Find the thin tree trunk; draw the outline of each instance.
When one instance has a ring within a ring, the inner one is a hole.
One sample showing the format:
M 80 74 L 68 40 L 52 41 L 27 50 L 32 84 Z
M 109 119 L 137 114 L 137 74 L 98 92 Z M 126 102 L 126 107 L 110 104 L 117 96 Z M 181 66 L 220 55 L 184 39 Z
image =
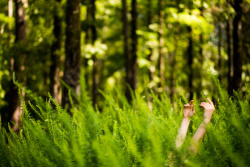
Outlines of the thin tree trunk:
M 131 55 L 131 60 L 132 74 L 133 74 L 131 79 L 131 85 L 130 85 L 133 91 L 137 88 L 137 52 L 137 36 L 136 32 L 137 28 L 137 2 L 136 0 L 132 0 L 132 9 L 131 14 L 132 14 L 131 31 L 132 44 Z
M 202 31 L 199 36 L 199 56 L 198 60 L 200 65 L 201 70 L 203 66 L 203 49 L 204 39 Z M 200 96 L 202 89 L 202 71 L 201 71 L 197 74 L 199 75 L 198 86 L 197 96 L 200 97 Z M 201 0 L 200 12 L 200 16 L 203 17 L 203 15 L 204 5 L 203 0 Z
M 28 1 L 26 0 L 15 0 L 15 33 L 16 37 L 15 39 L 15 43 L 21 43 L 25 41 L 27 32 L 27 18 L 25 10 L 26 7 L 27 9 Z M 14 125 L 12 126 L 13 130 L 13 131 L 18 132 L 21 125 L 21 116 L 22 112 L 19 99 L 18 93 L 18 89 L 15 84 L 14 86 L 13 80 L 14 78 L 11 77 L 10 83 L 10 87 L 9 94 L 10 92 L 9 103 L 9 108 L 8 121 L 13 121 Z M 11 58 L 10 63 L 11 61 L 11 75 L 13 71 L 14 73 L 15 71 L 16 80 L 20 81 L 25 82 L 25 78 L 21 77 L 22 70 L 23 72 L 25 68 L 24 65 L 25 55 L 21 53 L 21 54 Z
M 242 86 L 242 60 L 243 56 L 242 51 L 242 19 L 241 21 L 242 15 L 242 1 L 244 0 L 235 0 L 234 3 L 234 7 L 236 14 L 233 21 L 233 63 L 234 69 L 232 86 L 233 90 L 238 91 L 236 90 L 241 90 Z M 232 95 L 233 92 L 229 93 Z
M 12 17 L 13 15 L 13 0 L 8 0 L 8 17 Z
M 227 46 L 228 62 L 228 92 L 229 94 L 234 91 L 232 89 L 233 69 L 233 61 L 232 46 L 232 41 L 231 37 L 232 33 L 232 24 L 231 26 L 232 22 L 230 18 L 227 22 L 226 33 L 227 31 Z
M 53 32 L 55 39 L 51 49 L 51 57 L 50 76 L 50 91 L 51 95 L 57 102 L 61 102 L 60 89 L 60 80 L 59 82 L 60 74 L 60 56 L 61 44 L 62 38 L 61 40 L 62 30 L 62 20 L 60 16 L 59 17 L 60 6 L 61 0 L 57 0 L 58 5 L 54 10 L 54 27 Z
M 90 27 L 91 19 L 91 12 L 92 8 L 91 7 L 90 2 L 89 0 L 85 2 L 87 2 L 87 11 L 86 22 L 87 20 L 86 28 L 85 43 L 85 44 L 89 44 L 90 43 L 91 31 L 91 25 Z M 84 72 L 84 76 L 87 90 L 89 90 L 90 87 L 89 84 L 90 86 L 89 81 L 89 76 L 88 65 L 88 61 L 89 59 L 85 57 L 83 58 Z
M 15 22 L 16 26 L 15 32 L 16 36 L 15 41 L 17 42 L 22 41 L 26 38 L 27 30 L 27 18 L 25 10 L 28 6 L 28 1 L 26 0 L 15 0 L 15 7 L 16 5 L 15 10 L 16 18 Z
M 175 25 L 176 29 L 175 27 L 174 36 L 174 51 L 172 57 L 171 64 L 170 81 L 170 94 L 171 102 L 174 102 L 175 86 L 176 75 L 175 74 L 176 58 L 177 53 L 178 49 L 178 45 L 180 29 L 180 23 L 177 21 Z M 179 5 L 180 1 L 180 0 L 178 0 L 176 1 L 177 15 L 180 11 Z
M 188 33 L 188 62 L 189 72 L 188 77 L 189 81 L 188 83 L 190 94 L 189 98 L 190 100 L 193 99 L 193 70 L 192 65 L 193 67 L 193 43 L 192 34 L 192 30 L 191 26 L 189 26 L 187 27 Z
M 174 100 L 175 88 L 175 72 L 176 58 L 175 58 L 177 54 L 178 47 L 179 33 L 179 23 L 177 23 L 174 36 L 174 51 L 172 56 L 171 65 L 170 81 L 170 94 L 171 102 L 175 101 Z
M 10 0 L 8 2 L 8 16 L 9 18 L 13 17 L 13 2 L 14 1 Z M 8 25 L 8 40 L 7 38 L 9 46 L 11 46 L 11 41 L 12 31 L 13 29 L 10 23 Z M 11 112 L 9 110 L 9 113 L 7 113 L 3 114 L 3 120 L 6 121 L 11 121 L 10 117 L 9 119 L 10 115 Z M 10 74 L 11 73 L 13 72 L 13 67 L 9 67 Z M 0 122 L 2 121 L 1 116 L 2 116 L 0 112 Z M 10 92 L 7 92 L 6 95 L 8 96 L 7 94 Z M 12 57 L 9 61 L 9 63 L 11 59 L 13 59 Z M 13 80 L 12 81 L 13 83 Z M 7 129 L 7 126 L 6 127 Z
M 99 80 L 98 71 L 98 61 L 96 55 L 94 55 L 96 54 L 92 55 L 93 65 L 93 73 L 92 71 L 93 83 L 92 91 L 93 101 L 93 106 L 96 106 L 97 102 L 98 92 L 98 84 Z M 94 45 L 97 38 L 96 21 L 95 14 L 96 8 L 95 4 L 95 0 L 92 0 L 91 3 L 92 10 L 91 10 L 92 26 L 91 24 L 92 38 L 92 44 Z
M 81 33 L 80 24 L 80 0 L 67 0 L 66 17 L 66 40 L 65 47 L 66 55 L 63 80 L 71 89 L 73 91 L 77 94 L 79 94 L 80 88 L 79 82 L 80 74 L 80 66 L 81 62 L 80 53 L 80 37 Z M 70 111 L 71 106 L 68 104 L 70 104 L 69 95 L 69 90 L 65 87 L 64 86 L 63 91 L 62 103 L 64 107 L 68 106 L 67 111 L 72 114 Z M 75 101 L 76 103 L 76 99 L 72 99 Z
M 164 86 L 164 57 L 163 52 L 164 40 L 163 36 L 164 32 L 164 12 L 162 8 L 163 8 L 163 0 L 158 0 L 158 8 L 159 14 L 158 12 L 159 20 L 159 30 L 158 34 L 159 46 L 159 71 L 160 85 L 159 85 L 162 89 Z
M 130 92 L 129 87 L 133 90 L 131 91 L 135 91 L 137 84 L 137 53 L 136 55 L 137 47 L 137 37 L 136 33 L 137 23 L 137 14 L 136 7 L 137 9 L 137 4 L 136 0 L 132 0 L 131 3 L 132 8 L 131 13 L 132 17 L 131 26 L 131 42 L 132 40 L 131 47 L 131 53 L 129 52 L 128 39 L 128 31 L 127 12 L 127 7 L 126 0 L 122 0 L 123 8 L 123 17 L 124 27 L 123 31 L 124 35 L 124 50 L 126 66 L 126 79 L 128 86 L 126 86 L 126 96 L 129 102 L 132 100 L 132 95 Z
M 124 50 L 125 66 L 126 72 L 126 85 L 126 89 L 125 93 L 128 100 L 129 102 L 131 99 L 130 91 L 128 85 L 130 85 L 130 83 L 132 76 L 132 69 L 130 67 L 130 60 L 131 58 L 129 50 L 129 41 L 128 26 L 127 9 L 127 2 L 126 0 L 122 0 L 122 12 L 123 30 L 124 40 L 123 44 Z
M 9 18 L 13 17 L 13 0 L 9 0 L 8 3 L 8 16 Z M 12 27 L 10 23 L 8 26 L 8 31 L 9 33 L 8 38 L 8 42 L 10 42 L 11 38 L 12 31 Z

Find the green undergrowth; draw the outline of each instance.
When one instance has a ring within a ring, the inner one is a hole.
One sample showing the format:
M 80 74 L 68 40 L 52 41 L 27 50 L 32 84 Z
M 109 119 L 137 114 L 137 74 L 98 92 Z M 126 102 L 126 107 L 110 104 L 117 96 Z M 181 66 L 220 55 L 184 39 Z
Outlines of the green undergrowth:
M 193 155 L 187 152 L 190 141 L 192 137 L 202 120 L 202 115 L 203 111 L 199 108 L 199 100 L 195 99 L 196 112 L 190 124 L 186 140 L 181 150 L 175 150 L 175 138 L 181 123 L 182 117 L 182 107 L 184 103 L 181 97 L 173 104 L 165 94 L 160 97 L 152 95 L 152 111 L 148 106 L 148 98 L 137 94 L 134 97 L 133 104 L 129 105 L 123 94 L 117 91 L 115 95 L 110 93 L 102 93 L 105 99 L 101 112 L 99 110 L 92 107 L 91 102 L 83 92 L 80 98 L 80 104 L 72 108 L 73 118 L 58 104 L 51 97 L 44 101 L 43 99 L 27 91 L 25 101 L 22 101 L 23 116 L 22 119 L 22 127 L 19 134 L 12 132 L 7 132 L 4 127 L 0 129 L 0 166 L 61 166 L 85 166 L 89 167 L 96 166 L 107 166 L 111 167 L 128 166 L 212 166 L 248 166 L 250 154 L 250 113 L 250 105 L 248 99 L 250 93 L 248 92 L 242 97 L 236 93 L 234 98 L 229 98 L 223 89 L 217 86 L 218 97 L 216 97 L 217 105 L 212 119 L 197 155 Z

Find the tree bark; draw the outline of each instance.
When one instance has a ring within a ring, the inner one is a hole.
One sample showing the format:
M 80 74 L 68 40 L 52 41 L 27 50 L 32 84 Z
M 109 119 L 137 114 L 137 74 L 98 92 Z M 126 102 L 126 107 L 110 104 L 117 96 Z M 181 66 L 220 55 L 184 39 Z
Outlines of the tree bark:
M 131 28 L 132 47 L 131 52 L 131 60 L 132 74 L 133 74 L 132 76 L 130 85 L 133 91 L 137 88 L 137 52 L 137 36 L 136 32 L 137 28 L 137 2 L 136 0 L 132 0 L 132 9 L 131 13 L 132 17 Z
M 159 22 L 159 30 L 158 34 L 159 46 L 159 73 L 160 83 L 159 85 L 162 89 L 164 85 L 164 57 L 163 52 L 164 40 L 163 36 L 164 32 L 164 12 L 162 8 L 163 8 L 163 2 L 162 0 L 158 0 L 158 8 L 159 14 L 158 12 Z
M 8 17 L 12 17 L 13 15 L 13 1 L 12 0 L 8 0 Z
M 203 51 L 204 37 L 202 31 L 199 36 L 199 55 L 198 59 L 200 66 L 201 70 L 203 66 Z M 198 74 L 199 79 L 198 82 L 197 96 L 199 97 L 201 96 L 202 86 L 202 78 L 203 74 L 202 73 L 202 69 Z M 203 15 L 204 5 L 203 0 L 201 0 L 200 12 L 200 16 L 203 17 Z
M 15 37 L 15 42 L 16 44 L 20 44 L 24 42 L 26 38 L 27 30 L 27 18 L 25 10 L 27 8 L 28 2 L 27 0 L 15 0 Z M 11 77 L 10 83 L 10 87 L 9 94 L 10 92 L 9 103 L 9 107 L 8 122 L 12 121 L 15 125 L 12 125 L 13 131 L 18 132 L 21 125 L 21 116 L 22 112 L 19 99 L 18 90 L 17 86 L 14 83 L 14 78 L 13 78 Z M 25 76 L 20 74 L 25 70 L 24 65 L 25 55 L 21 53 L 20 54 L 15 56 L 16 57 L 11 57 L 10 63 L 11 65 L 11 69 L 10 67 L 11 75 L 14 71 L 16 77 L 15 79 L 22 82 L 25 82 L 25 79 L 20 76 Z
M 26 0 L 15 0 L 15 12 L 16 18 L 15 22 L 16 26 L 15 33 L 16 37 L 15 40 L 16 42 L 23 41 L 25 38 L 26 40 L 27 28 L 27 18 L 25 10 L 28 6 L 28 1 Z
M 132 0 L 132 9 L 131 14 L 132 14 L 131 31 L 132 44 L 131 55 L 131 62 L 133 75 L 132 77 L 131 86 L 132 90 L 135 90 L 137 87 L 137 52 L 137 36 L 136 32 L 137 28 L 137 2 L 136 0 Z
M 54 27 L 53 32 L 55 40 L 54 41 L 52 45 L 51 52 L 51 57 L 50 76 L 50 91 L 51 95 L 57 102 L 61 102 L 60 89 L 60 80 L 59 82 L 60 76 L 60 55 L 61 45 L 62 37 L 61 39 L 62 31 L 62 20 L 60 16 L 59 17 L 59 12 L 61 9 L 61 0 L 56 0 L 57 4 L 54 10 Z
M 91 34 L 91 25 L 90 27 L 91 19 L 91 12 L 92 14 L 91 10 L 92 10 L 90 3 L 90 0 L 88 0 L 86 1 L 87 5 L 87 11 L 86 22 L 87 20 L 86 26 L 86 30 L 85 34 L 86 32 L 85 39 L 85 44 L 88 44 L 92 41 L 90 40 Z M 84 76 L 87 90 L 91 89 L 90 88 L 89 79 L 88 62 L 89 58 L 84 57 L 83 59 L 84 71 Z
M 128 34 L 128 30 L 127 11 L 127 7 L 126 0 L 122 0 L 123 10 L 123 17 L 124 27 L 123 31 L 124 35 L 124 54 L 125 58 L 126 76 L 126 81 L 128 85 L 127 87 L 126 85 L 126 91 L 125 93 L 127 98 L 129 102 L 132 100 L 132 95 L 129 88 L 131 88 L 133 92 L 136 88 L 137 84 L 137 53 L 136 55 L 137 47 L 137 37 L 136 33 L 137 23 L 137 14 L 136 7 L 137 9 L 137 4 L 136 0 L 132 0 L 131 3 L 132 8 L 131 13 L 132 17 L 131 26 L 131 42 L 132 40 L 131 47 L 131 52 L 129 52 L 129 48 L 128 39 L 129 41 Z
M 228 19 L 227 24 L 226 30 L 227 36 L 227 46 L 228 62 L 228 93 L 230 94 L 234 91 L 232 90 L 233 68 L 233 61 L 232 46 L 232 37 L 231 39 L 232 32 L 231 34 L 232 30 L 232 24 L 231 26 L 232 22 L 231 19 Z
M 189 78 L 188 85 L 190 93 L 189 99 L 192 100 L 193 98 L 193 67 L 192 69 L 193 63 L 193 43 L 192 34 L 192 30 L 191 26 L 189 26 L 187 27 L 188 33 L 188 65 L 189 69 L 188 80 Z
M 148 0 L 148 4 L 147 9 L 148 13 L 147 11 L 148 15 L 147 22 L 148 27 L 148 31 L 151 32 L 150 28 L 149 27 L 151 23 L 152 25 L 152 9 L 151 11 L 152 4 L 152 0 Z M 148 76 L 149 74 L 149 82 L 153 81 L 155 69 L 154 65 L 151 65 L 149 69 Z M 148 61 L 152 63 L 153 63 L 153 59 L 152 48 L 149 48 L 150 52 L 148 56 Z
M 65 48 L 66 54 L 64 71 L 64 75 L 63 79 L 64 81 L 70 88 L 73 91 L 77 94 L 79 94 L 80 88 L 79 82 L 80 74 L 80 66 L 81 62 L 80 51 L 80 37 L 81 33 L 80 24 L 80 0 L 67 0 L 66 17 L 66 39 Z M 68 106 L 67 111 L 72 114 L 70 111 L 71 106 L 68 104 L 70 103 L 69 98 L 69 90 L 65 87 L 64 86 L 63 91 L 62 103 L 64 107 Z M 76 102 L 76 99 L 74 99 L 74 102 Z
M 124 54 L 125 62 L 126 78 L 126 85 L 127 83 L 125 90 L 126 88 L 125 93 L 128 100 L 129 102 L 131 99 L 130 91 L 128 85 L 130 85 L 130 81 L 132 76 L 131 69 L 132 68 L 129 68 L 130 63 L 130 59 L 129 44 L 128 26 L 127 9 L 127 2 L 126 0 L 122 0 L 122 13 L 123 29 L 124 40 L 123 43 Z
M 174 102 L 175 87 L 176 81 L 175 82 L 176 78 L 175 71 L 176 61 L 176 57 L 178 49 L 178 45 L 180 29 L 180 24 L 178 20 L 175 25 L 176 29 L 175 27 L 174 34 L 174 50 L 171 61 L 171 65 L 170 80 L 170 94 L 171 102 Z M 180 11 L 179 5 L 180 1 L 180 0 L 178 0 L 176 1 L 177 15 Z
M 243 56 L 242 51 L 242 19 L 241 21 L 242 15 L 242 1 L 244 0 L 235 0 L 234 3 L 234 8 L 236 13 L 233 22 L 233 61 L 234 71 L 233 76 L 232 89 L 236 91 L 239 90 L 241 90 L 242 86 L 242 60 Z M 233 92 L 230 92 L 231 96 Z

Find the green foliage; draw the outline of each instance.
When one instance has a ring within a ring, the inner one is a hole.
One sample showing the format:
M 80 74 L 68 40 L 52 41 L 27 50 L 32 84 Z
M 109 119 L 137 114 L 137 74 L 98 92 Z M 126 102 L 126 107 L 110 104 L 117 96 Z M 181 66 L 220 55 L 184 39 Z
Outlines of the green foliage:
M 242 98 L 235 92 L 235 99 L 230 99 L 227 94 L 220 86 L 216 84 L 218 95 L 216 109 L 197 156 L 189 155 L 186 151 L 192 136 L 202 120 L 201 112 L 198 106 L 199 102 L 196 98 L 196 113 L 191 122 L 186 140 L 183 147 L 180 151 L 176 151 L 174 142 L 182 117 L 181 111 L 183 103 L 181 98 L 176 99 L 176 103 L 171 104 L 170 100 L 166 95 L 162 95 L 160 99 L 156 96 L 152 94 L 153 102 L 153 111 L 149 111 L 147 99 L 135 93 L 133 104 L 129 105 L 121 93 L 117 91 L 117 98 L 114 98 L 113 93 L 103 93 L 105 100 L 103 106 L 102 113 L 94 110 L 84 90 L 80 97 L 81 103 L 71 110 L 74 114 L 72 117 L 57 103 L 51 97 L 45 101 L 41 98 L 36 96 L 29 91 L 26 91 L 27 100 L 21 100 L 23 109 L 22 126 L 19 136 L 10 130 L 8 134 L 4 128 L 0 129 L 1 133 L 0 138 L 0 166 L 156 166 L 247 166 L 249 156 L 250 131 L 249 127 L 250 113 L 249 115 L 250 106 L 249 102 L 246 98 Z M 84 81 L 81 81 L 83 89 L 85 90 Z

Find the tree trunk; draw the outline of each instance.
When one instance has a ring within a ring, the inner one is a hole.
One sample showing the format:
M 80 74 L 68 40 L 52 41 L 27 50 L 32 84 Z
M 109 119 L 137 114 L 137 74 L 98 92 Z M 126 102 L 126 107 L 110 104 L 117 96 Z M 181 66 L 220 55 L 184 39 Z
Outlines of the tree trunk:
M 94 55 L 96 54 L 92 55 L 93 65 L 93 69 L 92 73 L 93 81 L 92 93 L 93 99 L 93 106 L 96 106 L 97 102 L 98 92 L 98 84 L 99 80 L 98 71 L 98 61 L 96 55 Z M 92 22 L 91 26 L 92 38 L 92 44 L 94 45 L 97 38 L 96 21 L 95 14 L 96 8 L 95 4 L 95 0 L 92 0 L 91 3 L 91 14 Z
M 193 67 L 192 69 L 193 63 L 193 43 L 192 34 L 192 30 L 191 26 L 189 26 L 187 27 L 188 33 L 188 64 L 189 70 L 188 70 L 189 72 L 188 77 L 189 81 L 188 83 L 190 94 L 189 98 L 190 100 L 193 99 Z
M 13 15 L 13 1 L 12 0 L 8 0 L 8 17 L 12 17 Z
M 123 27 L 124 43 L 123 41 L 124 53 L 125 62 L 126 78 L 126 84 L 128 84 L 130 85 L 130 81 L 132 76 L 131 69 L 130 67 L 129 69 L 130 61 L 130 57 L 129 48 L 129 44 L 128 39 L 129 41 L 128 32 L 128 26 L 127 9 L 127 2 L 126 0 L 122 0 L 122 15 Z M 131 97 L 129 87 L 126 85 L 126 89 L 125 93 L 128 100 L 129 102 L 131 99 Z
M 159 85 L 162 89 L 164 85 L 164 57 L 163 52 L 164 40 L 163 36 L 164 32 L 164 12 L 162 8 L 163 8 L 163 2 L 162 0 L 158 0 L 158 8 L 159 14 L 158 12 L 159 22 L 159 30 L 158 34 L 159 46 L 159 71 L 160 85 Z
M 132 95 L 130 92 L 129 86 L 133 92 L 136 88 L 137 82 L 137 53 L 136 55 L 137 47 L 137 37 L 136 33 L 137 19 L 137 14 L 136 7 L 137 9 L 137 4 L 136 0 L 132 0 L 131 5 L 132 5 L 132 9 L 131 13 L 132 17 L 131 26 L 131 42 L 132 40 L 131 47 L 131 53 L 129 52 L 128 37 L 128 30 L 127 11 L 127 7 L 126 0 L 122 0 L 123 8 L 123 17 L 124 27 L 123 31 L 124 35 L 124 51 L 125 59 L 126 65 L 125 63 L 126 69 L 126 81 L 128 85 L 127 87 L 126 85 L 126 96 L 129 102 L 132 100 Z
M 232 46 L 232 38 L 231 40 L 232 30 L 231 20 L 230 18 L 227 22 L 226 32 L 227 34 L 227 46 L 228 62 L 228 92 L 230 95 L 233 91 L 232 89 L 233 69 L 233 61 Z
M 202 31 L 199 36 L 199 55 L 198 59 L 200 66 L 199 66 L 201 70 L 203 66 L 203 49 L 204 39 Z M 198 79 L 199 77 L 198 83 L 197 96 L 199 97 L 201 96 L 202 86 L 202 78 L 203 74 L 202 73 L 202 69 L 198 74 Z M 201 0 L 200 12 L 200 16 L 203 17 L 203 13 L 204 7 L 203 0 Z
M 242 86 L 242 56 L 243 58 L 242 49 L 242 19 L 241 21 L 242 13 L 242 1 L 244 0 L 235 0 L 234 3 L 234 7 L 236 14 L 233 21 L 233 67 L 234 65 L 233 71 L 234 69 L 233 76 L 232 89 L 236 91 L 239 90 L 241 90 Z M 229 93 L 232 95 L 233 92 Z
M 180 23 L 177 21 L 175 25 L 174 36 L 174 51 L 171 59 L 171 63 L 170 80 L 170 94 L 171 102 L 174 102 L 175 87 L 176 81 L 175 69 L 176 63 L 176 57 L 178 49 L 178 45 L 180 29 Z M 180 1 L 180 0 L 178 0 L 176 1 L 177 15 L 180 11 L 179 5 Z
M 152 4 L 152 0 L 148 0 L 148 7 L 147 5 L 148 16 L 147 21 L 148 31 L 151 32 L 150 28 L 149 27 L 151 23 L 152 25 L 152 9 L 151 11 Z M 153 81 L 155 69 L 154 65 L 151 65 L 149 69 L 149 75 L 148 73 L 149 77 L 149 82 Z M 152 48 L 149 48 L 150 52 L 148 56 L 148 61 L 152 63 L 153 63 L 153 59 Z
M 25 8 L 27 8 L 28 2 L 27 0 L 15 0 L 15 33 L 16 37 L 15 38 L 15 42 L 16 44 L 24 42 L 26 38 L 27 30 L 27 19 L 26 15 Z M 11 78 L 10 83 L 10 87 L 9 94 L 10 92 L 9 103 L 9 108 L 8 121 L 11 121 L 15 124 L 12 126 L 13 131 L 18 132 L 21 125 L 21 116 L 22 112 L 19 99 L 17 86 L 13 83 L 14 81 L 12 77 Z M 11 58 L 10 62 L 11 66 L 11 75 L 14 71 L 16 78 L 14 78 L 20 82 L 25 82 L 25 79 L 21 77 L 21 74 L 24 69 L 24 65 L 25 55 L 21 53 L 20 54 L 16 56 Z
M 132 9 L 131 13 L 132 17 L 131 28 L 132 47 L 131 52 L 131 60 L 132 76 L 130 85 L 133 91 L 137 88 L 137 52 L 137 36 L 136 32 L 137 28 L 137 4 L 136 0 L 132 0 Z
M 9 18 L 13 17 L 13 0 L 8 0 L 8 16 Z M 11 38 L 12 31 L 12 27 L 10 23 L 8 25 L 8 34 L 9 32 L 8 38 L 8 42 L 10 42 Z
M 79 82 L 80 72 L 80 66 L 81 62 L 80 53 L 80 37 L 81 33 L 80 24 L 80 0 L 67 0 L 66 17 L 66 39 L 65 48 L 66 54 L 64 71 L 64 75 L 63 79 L 64 81 L 70 88 L 73 91 L 77 94 L 79 94 L 80 88 Z M 65 87 L 64 86 L 63 91 L 62 103 L 64 107 L 68 106 L 67 110 L 70 114 L 70 108 L 73 107 L 69 105 L 70 101 L 69 100 L 69 90 Z M 74 102 L 76 102 L 76 99 L 74 99 Z
M 16 18 L 15 22 L 16 26 L 15 33 L 16 36 L 15 41 L 17 42 L 22 41 L 26 38 L 27 28 L 27 18 L 25 10 L 28 6 L 28 1 L 26 0 L 15 0 L 15 7 L 16 5 L 15 10 Z
M 51 51 L 51 57 L 50 76 L 50 92 L 52 97 L 58 102 L 62 101 L 61 100 L 60 91 L 60 80 L 59 82 L 60 74 L 60 56 L 61 44 L 62 38 L 61 40 L 62 30 L 62 20 L 60 16 L 59 17 L 59 12 L 61 8 L 61 0 L 57 0 L 57 5 L 54 10 L 54 27 L 53 32 L 55 40 L 52 46 Z
M 85 39 L 85 44 L 88 44 L 92 41 L 90 40 L 91 34 L 91 29 L 90 25 L 91 21 L 91 15 L 92 11 L 91 13 L 92 7 L 91 9 L 90 1 L 88 1 L 90 0 L 86 1 L 87 5 L 87 11 L 86 22 L 87 20 L 86 26 L 86 30 L 85 34 L 86 32 Z M 85 57 L 83 58 L 84 72 L 84 76 L 86 85 L 86 89 L 88 90 L 90 89 L 89 78 L 88 63 L 88 61 L 89 59 Z

